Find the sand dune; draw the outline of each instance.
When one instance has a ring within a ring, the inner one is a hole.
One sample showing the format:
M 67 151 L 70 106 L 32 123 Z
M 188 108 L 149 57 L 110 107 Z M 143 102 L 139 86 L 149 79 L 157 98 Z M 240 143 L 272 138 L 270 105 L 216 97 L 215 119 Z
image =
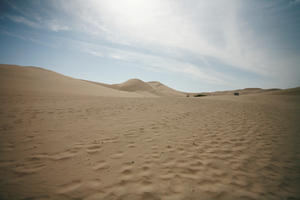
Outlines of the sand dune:
M 154 89 L 148 84 L 138 79 L 131 79 L 125 82 L 120 84 L 116 84 L 115 86 L 121 90 L 130 91 L 147 91 L 155 93 Z
M 70 78 L 41 69 L 10 66 L 1 66 L 0 107 L 0 199 L 8 200 L 15 199 L 56 199 L 69 200 L 73 199 L 94 200 L 154 200 L 243 199 L 300 199 L 300 193 L 300 151 L 299 147 L 300 141 L 300 95 L 275 95 L 253 94 L 236 97 L 229 95 L 210 96 L 203 98 L 178 98 L 174 97 L 154 98 L 135 98 L 131 95 L 142 96 L 134 89 L 129 93 L 97 84 Z M 143 87 L 154 92 L 142 83 Z M 77 91 L 69 91 L 77 88 Z
M 6 95 L 18 94 L 19 95 L 72 95 L 86 95 L 101 96 L 128 97 L 137 97 L 142 96 L 138 94 L 133 92 L 129 93 L 125 91 L 121 91 L 97 85 L 80 80 L 69 77 L 44 69 L 35 67 L 25 67 L 10 65 L 0 65 L 0 88 L 1 94 Z
M 114 84 L 113 87 L 122 91 L 135 92 L 146 94 L 145 93 L 151 94 L 157 96 L 155 95 L 159 95 L 158 94 L 150 85 L 143 81 L 138 79 L 131 79 L 123 83 L 119 84 Z
M 111 88 L 123 91 L 134 92 L 136 92 L 142 94 L 147 94 L 151 96 L 153 95 L 156 96 L 167 96 L 182 97 L 186 96 L 186 93 L 175 90 L 161 83 L 156 81 L 146 82 L 143 81 L 138 79 L 132 79 L 120 84 L 107 84 L 103 83 L 93 82 L 92 83 Z
M 77 95 L 85 95 L 115 97 L 147 97 L 170 96 L 184 96 L 184 93 L 172 89 L 158 82 L 150 82 L 148 83 L 138 79 L 132 79 L 120 84 L 108 84 L 89 81 L 76 79 L 59 74 L 58 73 L 41 68 L 35 67 L 24 67 L 13 65 L 5 65 L 1 64 L 0 67 L 0 90 L 5 95 L 11 94 L 25 95 L 27 94 L 32 95 L 36 94 L 53 95 L 64 95 L 68 94 Z

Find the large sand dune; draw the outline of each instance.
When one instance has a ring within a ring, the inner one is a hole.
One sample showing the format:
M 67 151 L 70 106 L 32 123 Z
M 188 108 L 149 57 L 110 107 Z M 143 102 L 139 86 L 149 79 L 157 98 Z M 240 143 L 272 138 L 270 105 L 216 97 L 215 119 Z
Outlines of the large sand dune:
M 89 81 L 76 79 L 69 77 L 44 69 L 36 67 L 24 67 L 13 65 L 2 65 L 0 67 L 0 77 L 1 75 L 0 84 L 2 94 L 29 95 L 36 95 L 40 94 L 49 95 L 90 95 L 95 96 L 118 97 L 148 97 L 171 96 L 184 96 L 184 93 L 170 88 L 158 82 L 148 82 L 148 83 L 138 79 L 132 79 L 120 84 L 108 84 Z
M 76 79 L 59 74 L 45 69 L 34 67 L 25 67 L 10 65 L 0 65 L 0 91 L 2 95 L 10 95 L 14 94 L 21 95 L 74 95 L 85 95 L 114 97 L 135 97 L 142 96 L 136 93 L 117 90 L 99 85 L 92 84 L 86 81 Z
M 9 66 L 0 66 L 0 199 L 46 199 L 123 200 L 160 200 L 261 199 L 300 199 L 300 125 L 300 95 L 278 95 L 252 94 L 236 97 L 232 95 L 210 96 L 203 98 L 168 97 L 160 98 L 135 98 L 143 95 L 135 90 L 129 92 L 107 86 L 74 79 L 41 69 Z

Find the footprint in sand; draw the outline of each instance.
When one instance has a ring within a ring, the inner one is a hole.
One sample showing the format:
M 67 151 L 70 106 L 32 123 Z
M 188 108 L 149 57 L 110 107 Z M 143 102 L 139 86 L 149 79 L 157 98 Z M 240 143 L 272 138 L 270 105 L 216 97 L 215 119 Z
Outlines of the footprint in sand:
M 133 166 L 134 163 L 130 162 L 126 162 L 128 163 L 123 163 L 121 167 L 120 174 L 121 183 L 123 180 L 123 184 L 125 180 L 126 182 L 130 181 L 134 179 Z
M 10 151 L 14 150 L 15 146 L 13 143 L 7 143 L 3 145 L 3 150 L 6 151 Z
M 147 138 L 144 140 L 147 142 L 153 142 L 154 140 L 154 138 L 149 138 L 151 137 Z
M 161 180 L 164 181 L 168 181 L 174 179 L 176 177 L 176 173 L 175 173 L 174 169 L 165 169 L 167 170 L 162 170 L 162 173 L 157 177 Z
M 56 154 L 51 155 L 50 158 L 52 160 L 56 161 L 68 159 L 73 157 L 77 155 L 77 152 L 73 152 L 70 150 L 66 150 L 68 151 L 58 153 Z
M 86 181 L 78 180 L 74 180 L 70 182 L 59 186 L 56 192 L 58 194 L 71 197 L 73 193 L 76 194 L 76 193 L 80 193 L 84 195 L 85 192 L 92 193 L 97 192 L 95 191 L 99 192 L 99 187 L 101 187 L 101 180 L 99 179 L 94 179 L 90 180 L 84 180 Z
M 13 164 L 14 162 L 11 160 L 4 160 L 0 161 L 0 169 L 3 168 L 4 168 Z
M 119 137 L 117 136 L 113 136 L 115 137 L 111 137 L 103 138 L 102 142 L 103 140 L 103 143 L 115 143 L 119 142 Z
M 139 184 L 140 187 L 137 187 L 137 192 L 141 194 L 149 194 L 154 192 L 155 191 L 154 186 L 155 186 L 149 177 L 143 177 L 143 178 Z
M 49 155 L 49 159 L 56 161 L 68 159 L 73 157 L 77 155 L 78 155 L 79 151 L 82 147 L 84 145 L 80 144 L 76 144 L 74 145 L 70 148 L 62 152 L 57 153 Z
M 101 185 L 101 180 L 99 179 L 95 179 L 87 181 L 84 183 L 84 187 L 88 189 L 97 190 L 98 190 Z
M 158 161 L 160 159 L 161 155 L 162 154 L 157 151 L 155 151 L 151 153 L 152 158 L 154 161 Z
M 29 157 L 29 159 L 34 161 L 35 160 L 41 160 L 50 159 L 50 155 L 46 153 L 42 153 L 40 154 L 36 154 Z
M 78 180 L 75 180 L 71 182 L 63 185 L 59 186 L 59 189 L 57 191 L 58 194 L 66 194 L 78 189 L 82 184 L 82 181 Z
M 102 170 L 110 168 L 110 167 L 107 163 L 106 161 L 102 160 L 101 161 L 97 161 L 99 162 L 94 166 L 93 167 L 94 170 Z
M 116 153 L 111 155 L 110 158 L 115 159 L 119 159 L 123 157 L 123 153 L 124 152 L 120 151 Z
M 87 146 L 86 149 L 87 153 L 92 154 L 96 153 L 100 151 L 101 151 L 101 145 L 99 144 L 91 144 Z
M 175 150 L 171 145 L 167 145 L 166 148 L 167 152 L 175 152 Z
M 124 133 L 124 137 L 125 136 L 128 138 L 136 138 L 137 136 L 138 135 L 134 132 L 126 132 L 128 133 Z
M 43 162 L 37 161 L 30 161 L 28 160 L 21 164 L 16 166 L 14 169 L 14 172 L 17 174 L 22 175 L 26 175 L 33 174 L 45 168 L 46 166 Z
M 135 142 L 128 142 L 130 143 L 126 146 L 129 148 L 135 148 L 136 147 Z

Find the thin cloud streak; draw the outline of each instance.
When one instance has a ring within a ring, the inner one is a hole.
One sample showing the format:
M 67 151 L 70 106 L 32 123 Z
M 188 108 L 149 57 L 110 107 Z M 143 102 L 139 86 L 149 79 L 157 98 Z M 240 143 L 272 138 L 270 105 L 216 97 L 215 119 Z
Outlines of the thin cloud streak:
M 216 76 L 217 72 L 211 72 L 205 71 L 199 67 L 187 62 L 182 61 L 169 58 L 161 57 L 161 56 L 145 54 L 138 52 L 117 49 L 105 46 L 97 45 L 91 43 L 74 41 L 71 43 L 76 44 L 72 47 L 84 52 L 95 56 L 102 57 L 110 58 L 120 60 L 127 62 L 133 62 L 139 64 L 147 69 L 153 70 L 159 72 L 170 72 L 184 74 L 196 78 L 200 78 L 204 81 L 208 82 L 212 84 L 222 84 L 229 85 L 224 76 Z
M 289 64 L 288 59 L 279 58 L 281 62 L 271 62 L 277 58 L 273 56 L 272 50 L 259 44 L 260 39 L 247 24 L 245 21 L 240 20 L 240 13 L 244 9 L 241 5 L 241 1 L 218 1 L 218 3 L 205 1 L 191 1 L 192 7 L 188 7 L 177 1 L 143 1 L 125 0 L 123 1 L 89 1 L 89 3 L 83 3 L 79 1 L 72 6 L 77 8 L 68 10 L 78 19 L 78 27 L 83 27 L 86 33 L 104 38 L 113 42 L 128 45 L 137 46 L 147 49 L 153 49 L 170 48 L 190 51 L 200 56 L 208 56 L 213 57 L 233 67 L 263 75 L 268 76 L 271 67 L 275 76 L 281 74 L 281 69 Z

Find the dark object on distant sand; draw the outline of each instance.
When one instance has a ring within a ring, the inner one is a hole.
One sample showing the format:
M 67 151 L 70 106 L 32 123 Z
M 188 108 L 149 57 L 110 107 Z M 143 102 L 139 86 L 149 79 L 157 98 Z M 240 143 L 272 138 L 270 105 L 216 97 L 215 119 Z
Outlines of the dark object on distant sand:
M 239 92 L 235 92 L 234 94 L 235 96 L 239 96 Z
M 196 97 L 203 97 L 208 95 L 202 94 L 197 94 L 193 96 Z
M 186 94 L 186 97 L 189 97 L 189 94 Z

